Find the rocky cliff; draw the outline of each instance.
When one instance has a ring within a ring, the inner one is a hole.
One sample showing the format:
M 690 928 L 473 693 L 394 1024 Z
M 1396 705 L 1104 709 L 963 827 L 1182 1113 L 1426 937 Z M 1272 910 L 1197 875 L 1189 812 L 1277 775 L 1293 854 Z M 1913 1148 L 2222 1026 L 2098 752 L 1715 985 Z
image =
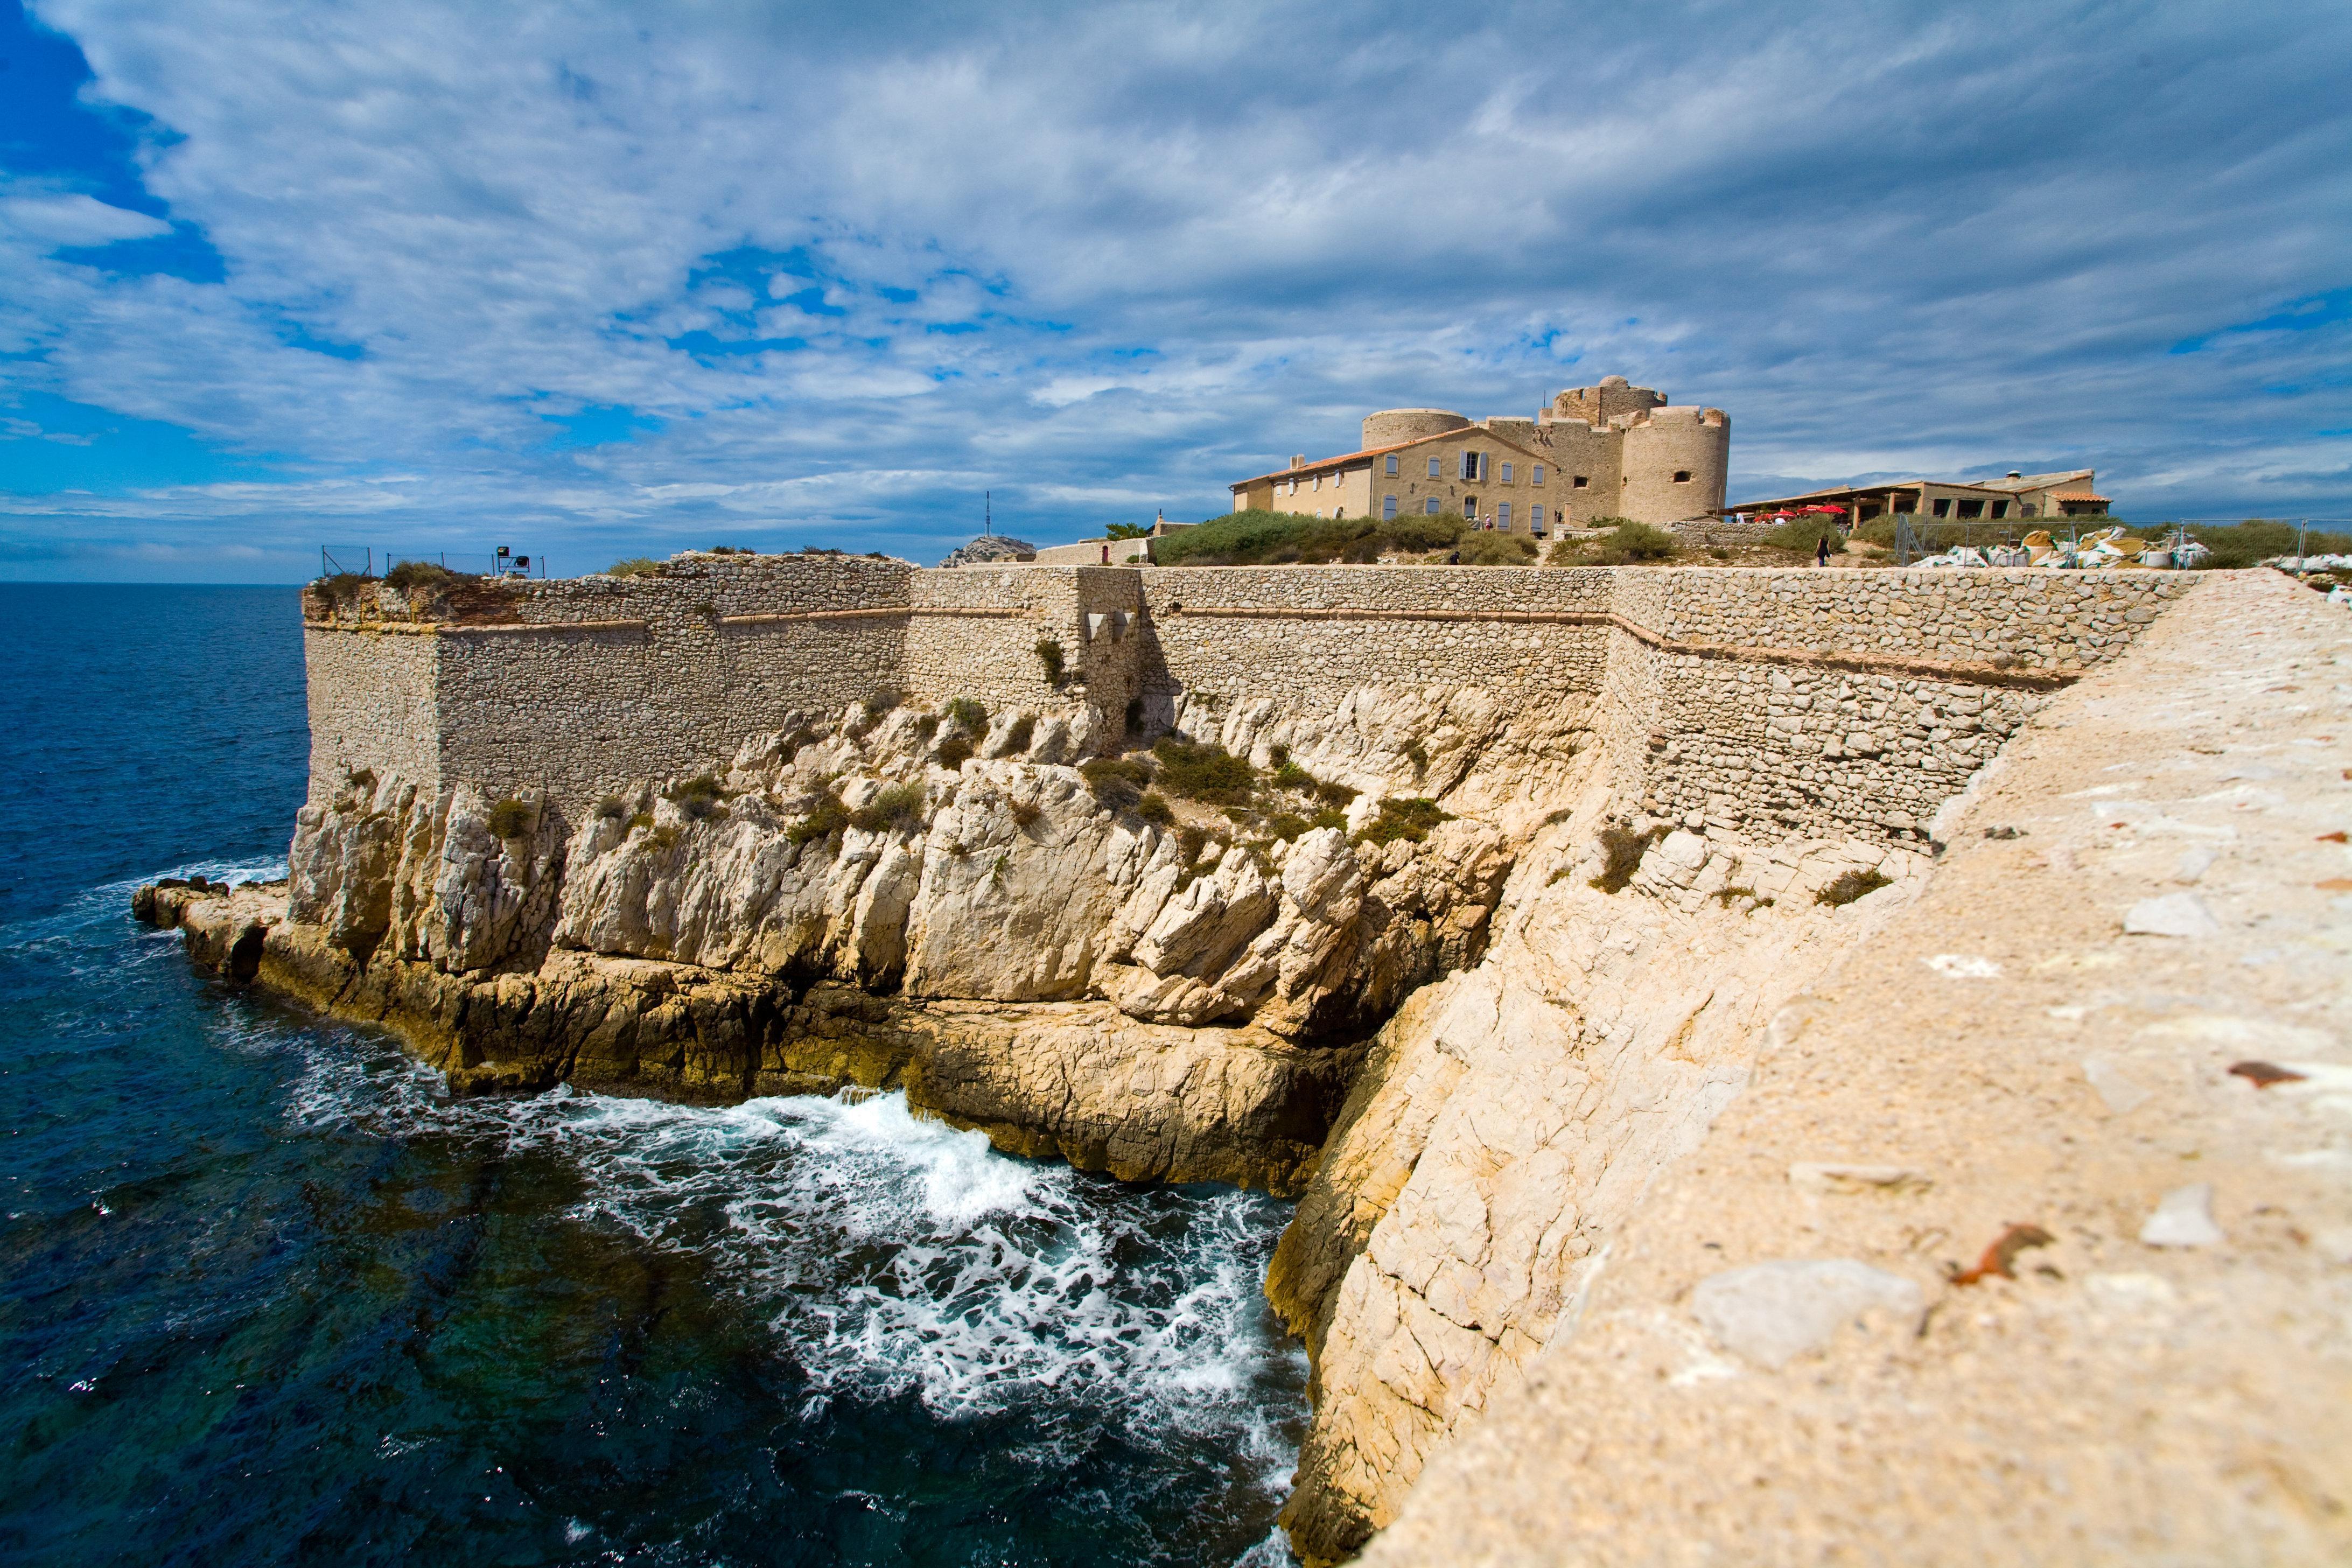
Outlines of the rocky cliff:
M 1098 753 L 1089 714 L 865 703 L 835 715 L 803 714 L 703 775 L 638 782 L 566 819 L 534 791 L 493 802 L 466 783 L 432 795 L 399 776 L 354 772 L 299 814 L 284 889 L 162 888 L 145 897 L 152 917 L 187 929 L 198 956 L 351 1016 L 396 1026 L 463 1091 L 574 1082 L 723 1098 L 860 1085 L 905 1088 L 916 1105 L 991 1131 L 1003 1146 L 1138 1178 L 1234 1180 L 1289 1191 L 1312 1166 L 1370 1031 L 1416 985 L 1476 959 L 1516 846 L 1503 828 L 1417 796 L 1388 795 L 1389 772 L 1437 771 L 1454 792 L 1479 801 L 1529 776 L 1529 751 L 1477 702 L 1372 694 L 1318 719 L 1261 706 L 1180 715 L 1218 739 L 1181 741 L 1164 765 L 1149 752 Z

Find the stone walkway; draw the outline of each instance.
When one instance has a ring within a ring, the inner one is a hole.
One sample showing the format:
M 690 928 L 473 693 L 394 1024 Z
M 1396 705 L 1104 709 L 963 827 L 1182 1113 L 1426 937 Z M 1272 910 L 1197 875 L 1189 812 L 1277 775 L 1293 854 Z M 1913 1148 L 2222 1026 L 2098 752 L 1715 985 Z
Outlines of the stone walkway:
M 2054 700 L 1937 826 L 1949 847 L 1927 893 L 1776 1020 L 1752 1084 L 1624 1230 L 1577 1327 L 1563 1326 L 1521 1390 L 1437 1457 L 1367 1563 L 2309 1563 L 2352 1562 L 2352 616 L 2271 573 L 2214 574 L 2110 668 Z

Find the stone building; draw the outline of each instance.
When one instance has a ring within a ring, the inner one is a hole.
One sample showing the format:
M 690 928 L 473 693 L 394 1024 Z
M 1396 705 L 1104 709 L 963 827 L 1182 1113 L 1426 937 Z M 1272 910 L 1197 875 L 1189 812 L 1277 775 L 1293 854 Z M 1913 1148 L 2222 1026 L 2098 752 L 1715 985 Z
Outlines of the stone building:
M 1830 487 L 1793 496 L 1741 502 L 1723 509 L 1727 513 L 1758 514 L 1808 507 L 1836 506 L 1853 521 L 1866 522 L 1885 515 L 1912 515 L 1929 520 L 2002 520 L 2106 516 L 2110 499 L 2096 493 L 2094 468 L 2029 475 L 2014 469 L 2000 479 L 1965 481 L 1914 479 L 1856 486 Z
M 1393 409 L 1372 414 L 1363 421 L 1360 450 L 1310 462 L 1301 454 L 1287 468 L 1232 484 L 1234 508 L 1337 517 L 1457 512 L 1484 527 L 1539 536 L 1613 515 L 1660 524 L 1711 516 L 1722 509 L 1728 458 L 1728 418 L 1721 409 L 1669 405 L 1663 395 L 1612 374 L 1595 386 L 1563 390 L 1532 418 L 1495 416 L 1475 422 L 1445 409 Z

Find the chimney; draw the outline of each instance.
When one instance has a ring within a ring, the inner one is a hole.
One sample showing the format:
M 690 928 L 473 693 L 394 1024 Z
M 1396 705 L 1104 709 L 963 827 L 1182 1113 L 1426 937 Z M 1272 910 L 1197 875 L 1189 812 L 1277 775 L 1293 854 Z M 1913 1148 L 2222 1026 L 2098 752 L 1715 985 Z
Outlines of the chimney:
M 2022 477 L 2021 470 L 2010 470 L 2007 475 L 2007 479 L 2013 480 L 2021 479 Z
M 1300 468 L 1305 467 L 1307 463 L 1306 454 L 1294 455 L 1290 465 L 1291 468 Z

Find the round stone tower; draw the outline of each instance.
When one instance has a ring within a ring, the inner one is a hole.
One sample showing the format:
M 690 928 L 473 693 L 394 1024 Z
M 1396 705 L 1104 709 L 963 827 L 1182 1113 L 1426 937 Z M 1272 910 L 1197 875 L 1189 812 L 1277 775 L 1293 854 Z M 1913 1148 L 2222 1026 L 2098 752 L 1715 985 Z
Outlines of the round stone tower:
M 1459 414 L 1439 409 L 1414 408 L 1385 410 L 1368 416 L 1362 423 L 1362 450 L 1397 445 L 1411 440 L 1469 427 L 1472 422 Z
M 1624 429 L 1620 514 L 1638 521 L 1663 524 L 1711 516 L 1723 507 L 1727 479 L 1729 439 L 1727 416 L 1720 409 L 1672 405 L 1652 408 Z

